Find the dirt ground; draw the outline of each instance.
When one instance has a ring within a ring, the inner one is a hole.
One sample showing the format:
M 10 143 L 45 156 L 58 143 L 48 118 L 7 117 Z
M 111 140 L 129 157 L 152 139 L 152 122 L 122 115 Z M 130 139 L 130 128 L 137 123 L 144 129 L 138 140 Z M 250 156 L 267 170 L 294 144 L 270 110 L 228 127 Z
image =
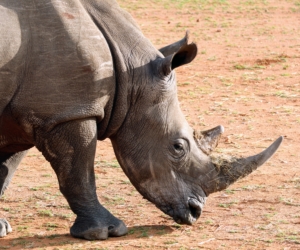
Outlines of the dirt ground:
M 186 30 L 190 30 L 190 37 L 198 46 L 198 56 L 194 62 L 177 70 L 178 94 L 182 109 L 191 125 L 196 129 L 205 130 L 221 124 L 225 127 L 225 132 L 217 151 L 224 154 L 248 156 L 260 152 L 279 136 L 284 136 L 284 142 L 275 156 L 254 173 L 231 186 L 227 190 L 210 196 L 200 219 L 192 226 L 180 226 L 153 205 L 142 198 L 130 183 L 117 163 L 109 141 L 99 142 L 95 161 L 98 192 L 99 199 L 112 213 L 122 219 L 129 227 L 129 235 L 119 238 L 111 238 L 105 241 L 86 241 L 72 238 L 69 234 L 69 228 L 75 218 L 59 191 L 56 177 L 49 164 L 36 149 L 32 149 L 20 166 L 9 188 L 1 200 L 0 217 L 6 217 L 10 222 L 14 231 L 5 238 L 0 239 L 0 249 L 187 249 L 300 249 L 300 173 L 299 169 L 300 145 L 300 0 L 290 0 L 275 1 L 253 0 L 242 1 L 210 0 L 177 0 L 154 0 L 150 1 L 132 0 L 119 0 L 120 5 L 131 13 L 138 23 L 146 36 L 159 48 L 182 38 Z

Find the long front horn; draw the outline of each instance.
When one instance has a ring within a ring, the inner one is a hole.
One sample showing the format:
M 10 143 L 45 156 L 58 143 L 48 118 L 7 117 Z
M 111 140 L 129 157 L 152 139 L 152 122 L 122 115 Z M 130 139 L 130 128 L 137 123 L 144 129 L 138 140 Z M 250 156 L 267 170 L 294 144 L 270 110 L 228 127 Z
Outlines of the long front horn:
M 214 166 L 217 173 L 206 185 L 206 191 L 207 195 L 212 193 L 226 189 L 228 186 L 235 182 L 239 179 L 244 177 L 248 175 L 255 170 L 260 166 L 266 162 L 276 152 L 283 140 L 283 137 L 281 136 L 266 149 L 262 152 L 256 155 L 245 158 L 241 158 L 237 159 L 236 158 L 226 159 L 222 159 L 211 157 Z

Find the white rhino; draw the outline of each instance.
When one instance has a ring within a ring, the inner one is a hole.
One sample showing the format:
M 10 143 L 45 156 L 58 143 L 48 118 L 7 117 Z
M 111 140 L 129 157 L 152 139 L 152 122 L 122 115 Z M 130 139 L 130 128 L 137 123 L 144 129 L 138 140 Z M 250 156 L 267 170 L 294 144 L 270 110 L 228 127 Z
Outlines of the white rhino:
M 144 36 L 129 14 L 122 10 L 114 0 L 21 0 L 0 0 L 0 185 L 1 195 L 7 187 L 18 165 L 28 150 L 35 145 L 50 163 L 57 175 L 60 189 L 77 217 L 70 231 L 72 236 L 92 240 L 125 235 L 127 231 L 126 225 L 103 207 L 97 199 L 94 172 L 94 159 L 97 140 L 110 138 L 117 158 L 123 170 L 137 190 L 147 199 L 179 223 L 192 224 L 200 216 L 206 197 L 210 194 L 224 189 L 241 177 L 246 176 L 271 157 L 282 141 L 282 136 L 262 153 L 248 158 L 226 160 L 216 163 L 209 154 L 216 145 L 223 128 L 219 126 L 214 129 L 202 132 L 195 132 L 188 124 L 179 107 L 174 69 L 180 66 L 191 62 L 197 54 L 197 47 L 194 43 L 189 44 L 187 37 L 158 51 Z M 0 237 L 4 236 L 12 230 L 6 219 L 0 219 Z

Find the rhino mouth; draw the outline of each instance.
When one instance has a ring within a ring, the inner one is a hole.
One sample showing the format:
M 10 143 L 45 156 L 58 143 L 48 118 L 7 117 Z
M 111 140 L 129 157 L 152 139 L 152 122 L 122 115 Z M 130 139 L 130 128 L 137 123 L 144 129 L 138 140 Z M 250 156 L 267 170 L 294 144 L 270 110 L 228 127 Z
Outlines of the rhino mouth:
M 205 202 L 205 199 L 203 198 L 200 199 L 204 201 L 198 201 L 200 200 L 194 197 L 189 197 L 187 203 L 187 207 L 186 205 L 185 209 L 181 210 L 176 214 L 173 215 L 173 219 L 174 219 L 176 223 L 180 224 L 184 224 L 191 225 L 195 223 L 200 216 L 202 212 L 203 207 Z

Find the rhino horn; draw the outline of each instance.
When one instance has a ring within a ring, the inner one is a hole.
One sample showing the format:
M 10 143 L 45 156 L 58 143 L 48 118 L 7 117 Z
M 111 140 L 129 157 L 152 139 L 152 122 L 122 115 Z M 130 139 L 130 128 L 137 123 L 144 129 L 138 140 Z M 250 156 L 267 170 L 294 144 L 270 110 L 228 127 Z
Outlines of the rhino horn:
M 276 152 L 283 140 L 283 137 L 281 136 L 266 149 L 262 152 L 256 155 L 245 158 L 238 158 L 240 159 L 233 158 L 228 160 L 224 159 L 220 160 L 216 158 L 211 158 L 215 168 L 217 172 L 216 176 L 206 184 L 207 189 L 206 190 L 207 195 L 212 193 L 226 189 L 230 185 L 235 182 L 239 179 L 244 177 L 248 175 L 255 170 L 260 166 L 266 162 Z
M 189 31 L 186 31 L 186 34 L 184 38 L 172 44 L 166 46 L 158 50 L 163 54 L 166 57 L 175 53 L 183 46 L 188 44 L 189 36 Z
M 222 133 L 224 133 L 224 127 L 220 125 L 212 129 L 204 131 L 194 131 L 194 138 L 197 143 L 198 147 L 206 154 L 209 155 L 217 146 Z

